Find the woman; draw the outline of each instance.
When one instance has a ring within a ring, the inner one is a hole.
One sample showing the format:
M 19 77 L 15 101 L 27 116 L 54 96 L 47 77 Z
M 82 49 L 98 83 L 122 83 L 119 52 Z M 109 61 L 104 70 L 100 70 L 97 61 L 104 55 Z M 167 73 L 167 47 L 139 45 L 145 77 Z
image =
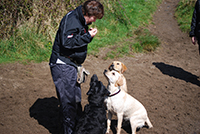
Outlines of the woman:
M 191 38 L 192 43 L 195 45 L 198 40 L 199 50 L 199 55 L 200 53 L 200 0 L 197 0 L 195 6 L 195 8 L 193 14 L 191 25 L 191 30 L 189 34 L 189 35 Z
M 85 60 L 87 55 L 87 45 L 91 42 L 93 38 L 97 33 L 97 28 L 90 28 L 88 31 L 88 25 L 95 21 L 102 18 L 104 14 L 104 10 L 103 5 L 99 2 L 95 0 L 88 0 L 82 5 L 78 7 L 74 10 L 65 15 L 61 21 L 59 28 L 56 35 L 50 60 L 50 67 L 53 80 L 56 87 L 57 95 L 60 102 L 60 106 L 63 117 L 63 126 L 65 134 L 72 134 L 76 123 L 77 118 L 79 117 L 82 112 L 81 101 L 81 90 L 80 86 L 77 82 L 77 66 L 82 64 Z

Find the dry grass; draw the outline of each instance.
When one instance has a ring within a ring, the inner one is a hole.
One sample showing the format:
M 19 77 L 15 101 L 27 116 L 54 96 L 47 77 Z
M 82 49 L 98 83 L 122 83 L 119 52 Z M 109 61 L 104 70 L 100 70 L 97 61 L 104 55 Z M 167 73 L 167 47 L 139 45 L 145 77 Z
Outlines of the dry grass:
M 83 0 L 19 0 L 19 2 L 15 2 L 15 0 L 3 0 L 0 4 L 0 23 L 1 27 L 0 28 L 0 38 L 6 38 L 12 36 L 19 27 L 20 26 L 24 24 L 29 25 L 27 26 L 36 28 L 37 32 L 43 33 L 47 34 L 50 39 L 52 39 L 54 35 L 52 35 L 57 29 L 62 18 L 69 10 L 73 10 L 77 5 L 81 4 Z

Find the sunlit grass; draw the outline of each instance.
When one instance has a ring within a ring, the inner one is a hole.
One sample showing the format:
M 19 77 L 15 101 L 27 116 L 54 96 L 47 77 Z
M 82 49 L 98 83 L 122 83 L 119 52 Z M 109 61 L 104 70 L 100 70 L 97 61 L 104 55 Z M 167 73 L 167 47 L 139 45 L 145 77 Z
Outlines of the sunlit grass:
M 158 3 L 162 0 L 133 0 L 113 1 L 104 1 L 105 7 L 105 14 L 103 19 L 97 21 L 89 27 L 95 27 L 99 30 L 97 34 L 93 40 L 88 46 L 88 55 L 94 55 L 98 54 L 99 50 L 104 47 L 115 46 L 115 49 L 107 53 L 107 58 L 121 57 L 125 55 L 129 55 L 130 53 L 135 52 L 153 51 L 158 46 L 159 42 L 158 40 L 152 40 L 155 38 L 150 33 L 147 35 L 145 34 L 136 36 L 135 31 L 140 27 L 147 27 L 152 18 L 152 14 L 156 11 Z M 52 39 L 53 35 L 55 36 L 56 33 L 54 24 L 47 28 L 42 26 L 38 26 L 34 24 L 35 25 L 23 25 L 8 39 L 4 39 L 0 41 L 0 49 L 1 57 L 0 62 L 18 60 L 24 60 L 40 62 L 43 61 L 48 61 L 51 53 L 52 46 L 54 39 Z M 133 38 L 134 43 L 128 42 L 129 38 Z M 43 34 L 42 32 L 45 28 L 48 29 L 53 29 L 51 30 L 47 30 Z M 63 18 L 59 16 L 58 18 Z M 51 17 L 48 18 L 51 19 Z
M 183 32 L 187 32 L 187 34 L 190 30 L 191 22 L 193 13 L 196 0 L 180 0 L 180 1 L 176 9 L 176 13 L 175 14 L 177 18 L 178 23 L 180 27 L 180 28 Z
M 37 33 L 30 29 L 25 27 L 21 27 L 18 32 L 11 37 L 12 38 L 1 40 L 0 43 L 0 50 L 1 56 L 0 63 L 7 61 L 19 61 L 23 60 L 34 61 L 39 62 L 48 60 L 50 55 L 52 43 L 46 38 L 41 34 L 35 34 Z

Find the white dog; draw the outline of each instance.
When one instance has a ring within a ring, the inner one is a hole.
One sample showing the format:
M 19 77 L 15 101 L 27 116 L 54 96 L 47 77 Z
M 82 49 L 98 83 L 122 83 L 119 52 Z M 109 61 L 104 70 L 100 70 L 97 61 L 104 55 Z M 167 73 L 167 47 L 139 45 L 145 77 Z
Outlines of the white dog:
M 109 133 L 111 122 L 112 114 L 117 114 L 118 121 L 117 126 L 117 134 L 120 134 L 122 123 L 123 119 L 128 120 L 130 121 L 132 132 L 132 134 L 135 134 L 137 128 L 141 128 L 145 126 L 149 128 L 153 127 L 147 115 L 147 112 L 144 106 L 137 100 L 131 96 L 123 90 L 120 89 L 120 85 L 124 84 L 120 74 L 116 71 L 114 70 L 110 71 L 106 70 L 105 69 L 104 74 L 108 81 L 108 85 L 107 89 L 109 90 L 111 94 L 107 97 L 105 101 L 108 111 L 107 129 L 106 133 Z

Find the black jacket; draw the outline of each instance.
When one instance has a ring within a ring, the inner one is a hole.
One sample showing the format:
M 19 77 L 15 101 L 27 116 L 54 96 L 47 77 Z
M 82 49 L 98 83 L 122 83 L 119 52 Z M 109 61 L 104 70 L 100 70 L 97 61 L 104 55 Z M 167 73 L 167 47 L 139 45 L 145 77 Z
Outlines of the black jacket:
M 74 10 L 70 12 L 66 15 L 63 18 L 60 23 L 60 25 L 56 35 L 54 43 L 50 60 L 50 63 L 56 63 L 57 59 L 59 58 L 59 59 L 67 64 L 72 65 L 76 67 L 78 64 L 82 64 L 85 60 L 87 55 L 87 46 L 92 40 L 92 38 L 88 31 L 88 27 L 85 21 L 85 19 L 82 12 L 82 6 L 79 6 Z
M 191 25 L 191 30 L 189 34 L 190 37 L 197 36 L 195 37 L 200 38 L 200 0 L 197 0 L 196 5 L 195 3 L 195 8 L 193 14 Z

